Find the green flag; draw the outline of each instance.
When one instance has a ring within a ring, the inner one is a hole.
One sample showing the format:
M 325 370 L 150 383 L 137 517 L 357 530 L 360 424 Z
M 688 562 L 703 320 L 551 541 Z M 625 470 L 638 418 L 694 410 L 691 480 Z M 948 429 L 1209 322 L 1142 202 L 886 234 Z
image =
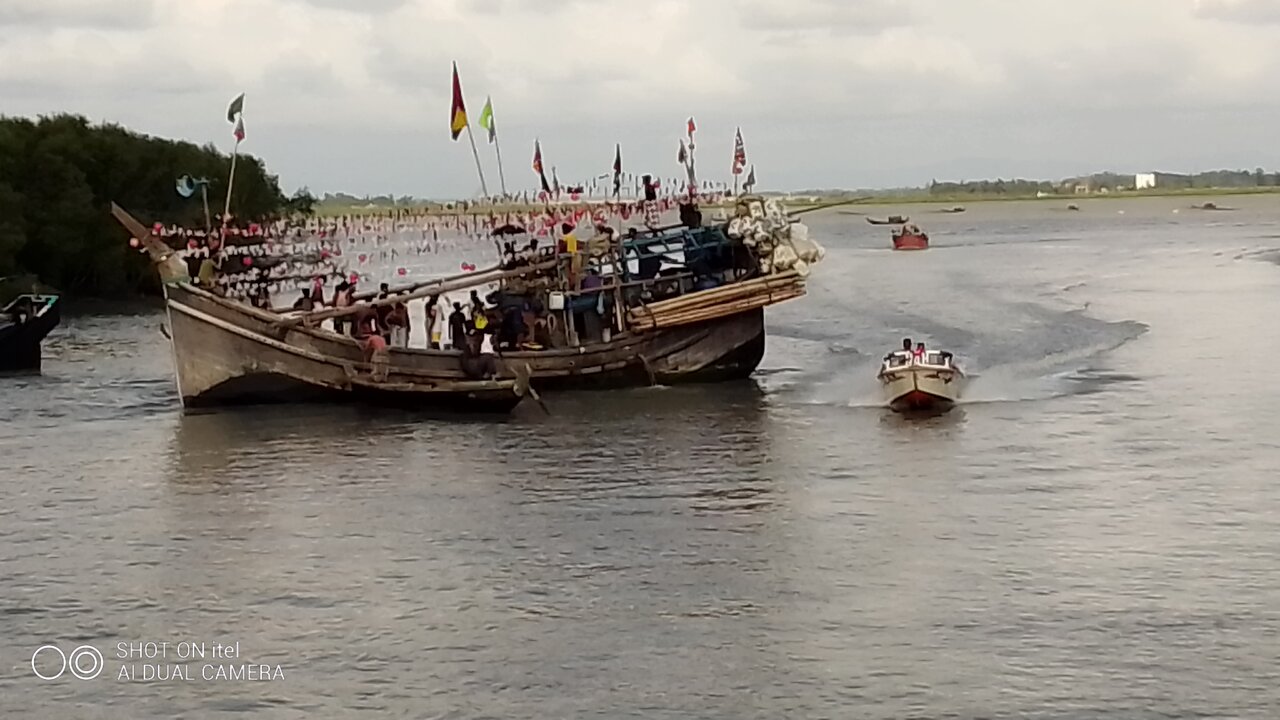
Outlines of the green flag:
M 227 119 L 230 124 L 236 122 L 236 115 L 242 112 L 244 100 L 244 93 L 242 93 L 232 101 L 227 112 Z
M 496 139 L 496 126 L 494 122 L 491 100 L 488 96 L 479 120 L 479 125 L 488 131 L 488 138 L 490 143 L 494 143 Z

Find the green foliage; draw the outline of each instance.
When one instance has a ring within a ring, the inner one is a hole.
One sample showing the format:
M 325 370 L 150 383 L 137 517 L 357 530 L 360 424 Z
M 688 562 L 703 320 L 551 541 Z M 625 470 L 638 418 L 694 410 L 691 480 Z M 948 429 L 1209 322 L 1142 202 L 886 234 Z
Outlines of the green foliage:
M 121 297 L 156 289 L 155 274 L 146 259 L 128 246 L 128 235 L 109 214 L 113 200 L 143 220 L 201 227 L 205 222 L 200 193 L 184 199 L 175 190 L 175 180 L 184 174 L 207 179 L 211 213 L 221 213 L 231 158 L 212 147 L 146 136 L 115 125 L 91 125 L 83 116 L 59 115 L 34 120 L 0 117 L 0 275 L 28 272 L 68 293 L 101 297 Z M 276 177 L 268 174 L 259 158 L 239 155 L 231 204 L 233 216 L 246 220 L 267 220 L 288 210 Z
M 284 208 L 286 214 L 290 216 L 311 217 L 315 215 L 317 200 L 305 187 L 300 189 L 291 197 L 285 201 Z

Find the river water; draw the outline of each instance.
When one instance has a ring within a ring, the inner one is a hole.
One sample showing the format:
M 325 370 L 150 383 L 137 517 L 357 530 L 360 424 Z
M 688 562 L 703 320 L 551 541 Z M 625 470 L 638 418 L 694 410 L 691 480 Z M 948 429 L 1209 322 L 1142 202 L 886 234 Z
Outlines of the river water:
M 1189 199 L 1087 201 L 1077 213 L 1046 203 L 985 203 L 953 216 L 907 207 L 934 238 L 929 252 L 891 253 L 887 229 L 835 210 L 807 218 L 828 252 L 803 299 L 768 310 L 769 348 L 759 375 L 748 384 L 549 396 L 550 417 L 523 406 L 510 421 L 451 423 L 349 407 L 263 409 L 185 416 L 179 413 L 159 313 L 68 318 L 48 343 L 44 376 L 0 381 L 0 716 L 8 718 L 346 717 L 467 718 L 1274 718 L 1280 706 L 1280 386 L 1268 370 L 1280 351 L 1280 199 L 1223 199 L 1235 212 L 1191 211 Z M 907 421 L 878 407 L 875 361 L 907 335 L 955 352 L 974 377 L 966 402 L 944 417 Z M 82 644 L 102 653 L 101 675 L 84 681 L 61 669 L 60 652 L 88 676 L 99 663 Z

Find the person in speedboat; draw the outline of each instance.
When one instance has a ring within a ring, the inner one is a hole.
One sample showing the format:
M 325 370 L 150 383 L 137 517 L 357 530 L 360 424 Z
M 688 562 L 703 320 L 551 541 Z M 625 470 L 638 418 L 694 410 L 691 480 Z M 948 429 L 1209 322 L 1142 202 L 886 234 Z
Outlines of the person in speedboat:
M 903 339 L 901 350 L 891 352 L 886 355 L 884 359 L 885 363 L 893 364 L 892 362 L 895 358 L 901 360 L 901 364 L 905 364 L 909 363 L 912 357 L 912 341 L 909 337 Z

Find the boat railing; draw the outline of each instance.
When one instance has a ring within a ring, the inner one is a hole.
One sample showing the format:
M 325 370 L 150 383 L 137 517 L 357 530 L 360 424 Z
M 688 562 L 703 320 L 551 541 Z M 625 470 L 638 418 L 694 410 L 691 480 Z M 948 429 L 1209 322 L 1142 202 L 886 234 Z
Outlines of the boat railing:
M 901 351 L 897 351 L 886 357 L 882 364 L 882 369 L 888 370 L 893 369 L 903 369 L 911 367 L 920 367 L 934 369 L 956 369 L 954 363 L 954 357 L 950 352 L 942 351 L 931 351 L 921 357 Z
M 60 297 L 56 295 L 25 293 L 16 297 L 0 311 L 7 314 L 16 309 L 24 301 L 29 302 L 32 309 L 33 317 L 39 317 L 49 310 Z

